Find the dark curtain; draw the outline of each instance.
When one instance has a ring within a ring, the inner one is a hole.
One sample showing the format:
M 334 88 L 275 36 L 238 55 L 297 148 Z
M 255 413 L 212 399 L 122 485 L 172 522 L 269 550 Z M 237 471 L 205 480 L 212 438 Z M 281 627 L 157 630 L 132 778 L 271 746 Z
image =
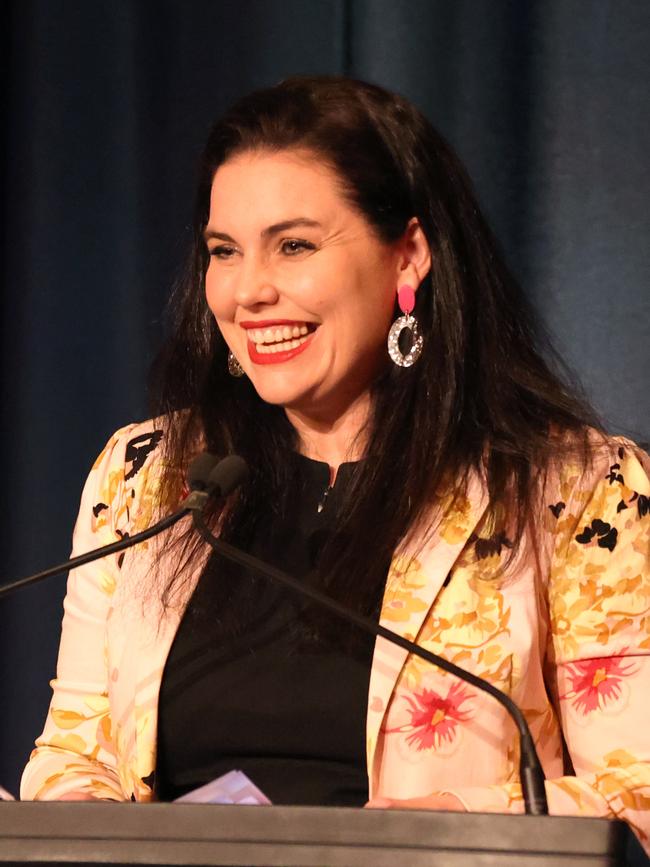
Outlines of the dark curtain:
M 183 257 L 196 157 L 211 120 L 237 95 L 295 73 L 341 73 L 375 81 L 411 97 L 461 152 L 512 266 L 539 305 L 558 343 L 612 429 L 646 441 L 650 435 L 648 382 L 650 129 L 646 99 L 650 70 L 650 11 L 647 0 L 410 0 L 237 0 L 117 0 L 106 4 L 76 0 L 15 0 L 2 6 L 3 185 L 2 406 L 2 583 L 66 557 L 81 486 L 92 460 L 115 428 L 147 415 L 146 372 L 161 337 L 161 317 L 167 293 Z M 0 602 L 0 781 L 16 792 L 20 770 L 44 719 L 55 662 L 64 583 L 61 577 Z

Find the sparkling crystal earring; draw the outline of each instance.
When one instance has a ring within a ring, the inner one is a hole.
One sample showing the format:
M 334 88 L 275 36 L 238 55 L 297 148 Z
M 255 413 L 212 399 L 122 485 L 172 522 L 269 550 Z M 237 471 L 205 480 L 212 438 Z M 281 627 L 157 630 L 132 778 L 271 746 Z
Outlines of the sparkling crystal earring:
M 228 371 L 231 376 L 238 378 L 242 377 L 244 375 L 244 371 L 240 364 L 232 352 L 229 349 L 227 363 L 228 367 Z
M 423 346 L 423 336 L 419 333 L 417 319 L 411 315 L 415 305 L 415 294 L 412 287 L 405 284 L 398 289 L 398 304 L 403 315 L 394 322 L 389 332 L 387 342 L 389 355 L 395 364 L 401 367 L 411 367 L 421 354 Z M 404 331 L 410 332 L 409 350 L 404 354 L 401 349 L 399 343 Z

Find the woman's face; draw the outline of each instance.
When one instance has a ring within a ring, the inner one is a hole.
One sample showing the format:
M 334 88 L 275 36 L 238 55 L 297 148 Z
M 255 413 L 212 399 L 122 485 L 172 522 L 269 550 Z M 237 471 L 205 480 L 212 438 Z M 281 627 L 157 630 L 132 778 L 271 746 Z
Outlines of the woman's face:
M 226 342 L 263 400 L 330 421 L 362 397 L 387 359 L 386 338 L 393 317 L 396 289 L 404 280 L 405 259 L 401 242 L 389 246 L 377 239 L 368 223 L 343 197 L 336 174 L 312 154 L 302 151 L 250 152 L 231 159 L 218 169 L 213 180 L 208 224 L 205 235 L 210 257 L 206 280 L 207 301 Z

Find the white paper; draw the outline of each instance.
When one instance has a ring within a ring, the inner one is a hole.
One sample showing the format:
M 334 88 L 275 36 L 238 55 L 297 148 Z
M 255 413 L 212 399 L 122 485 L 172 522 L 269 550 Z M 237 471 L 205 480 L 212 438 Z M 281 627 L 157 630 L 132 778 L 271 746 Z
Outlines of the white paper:
M 238 770 L 234 770 L 176 799 L 177 803 L 204 803 L 225 804 L 270 805 L 271 801 L 254 784 L 244 773 Z

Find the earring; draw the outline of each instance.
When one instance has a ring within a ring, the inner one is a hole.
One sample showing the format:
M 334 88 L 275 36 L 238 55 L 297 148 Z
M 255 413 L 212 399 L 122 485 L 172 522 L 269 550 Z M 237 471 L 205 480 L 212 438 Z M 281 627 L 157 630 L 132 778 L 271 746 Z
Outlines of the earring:
M 240 364 L 232 352 L 229 349 L 227 362 L 229 374 L 234 377 L 239 378 L 244 375 L 244 371 Z
M 423 344 L 423 336 L 419 333 L 417 319 L 411 315 L 415 305 L 415 294 L 412 287 L 405 284 L 398 289 L 398 304 L 403 315 L 394 322 L 389 332 L 387 342 L 389 355 L 394 363 L 401 367 L 410 367 L 416 362 L 422 352 Z M 400 338 L 405 330 L 410 331 L 410 347 L 406 355 L 402 351 L 399 344 Z

